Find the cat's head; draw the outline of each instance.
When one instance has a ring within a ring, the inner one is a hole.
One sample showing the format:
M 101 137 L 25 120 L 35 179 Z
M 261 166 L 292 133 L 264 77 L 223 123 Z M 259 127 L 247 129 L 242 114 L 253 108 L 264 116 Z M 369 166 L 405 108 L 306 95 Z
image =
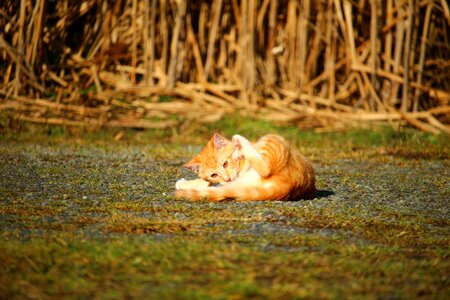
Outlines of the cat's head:
M 234 144 L 216 132 L 211 138 L 208 143 L 202 151 L 185 164 L 183 166 L 199 174 L 199 177 L 214 184 L 216 183 L 220 184 L 224 184 L 233 180 L 237 177 L 238 171 L 239 163 L 231 158 L 235 148 Z

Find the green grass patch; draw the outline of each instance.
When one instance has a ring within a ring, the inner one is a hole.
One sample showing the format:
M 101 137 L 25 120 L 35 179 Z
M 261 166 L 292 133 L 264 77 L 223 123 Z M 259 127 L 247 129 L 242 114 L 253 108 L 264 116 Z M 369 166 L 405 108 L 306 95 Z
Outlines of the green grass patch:
M 386 124 L 381 124 L 339 131 L 322 132 L 306 131 L 289 125 L 277 125 L 267 121 L 236 115 L 229 115 L 216 122 L 204 124 L 191 123 L 189 127 L 164 129 L 135 130 L 129 129 L 124 130 L 123 138 L 118 141 L 113 139 L 121 129 L 109 130 L 104 129 L 92 131 L 86 128 L 75 128 L 64 126 L 38 125 L 23 123 L 14 125 L 3 119 L 4 126 L 3 133 L 0 137 L 0 141 L 29 141 L 49 143 L 66 143 L 70 141 L 79 145 L 93 144 L 100 145 L 108 145 L 108 143 L 115 143 L 121 145 L 147 145 L 151 144 L 158 145 L 164 154 L 181 145 L 187 144 L 204 145 L 206 140 L 217 130 L 228 137 L 238 133 L 252 140 L 256 140 L 263 135 L 270 133 L 281 134 L 295 146 L 305 152 L 314 155 L 313 151 L 329 152 L 341 156 L 347 156 L 351 153 L 356 153 L 362 155 L 373 155 L 373 151 L 387 155 L 399 157 L 406 159 L 448 159 L 450 150 L 450 139 L 447 134 L 435 135 L 422 132 L 406 127 L 393 127 Z M 374 150 L 367 153 L 366 149 Z
M 169 299 L 174 297 L 180 299 L 269 298 L 345 298 L 357 296 L 364 298 L 380 297 L 393 298 L 445 298 L 448 291 L 445 269 L 436 267 L 432 261 L 425 262 L 399 251 L 336 241 L 328 247 L 309 251 L 284 252 L 230 242 L 226 243 L 220 239 L 183 237 L 160 241 L 142 237 L 132 237 L 108 239 L 99 241 L 62 235 L 46 238 L 40 238 L 25 242 L 12 242 L 0 245 L 0 257 L 4 265 L 0 278 L 9 284 L 1 286 L 1 294 L 8 297 L 41 298 L 57 298 L 61 297 L 80 298 L 138 298 Z

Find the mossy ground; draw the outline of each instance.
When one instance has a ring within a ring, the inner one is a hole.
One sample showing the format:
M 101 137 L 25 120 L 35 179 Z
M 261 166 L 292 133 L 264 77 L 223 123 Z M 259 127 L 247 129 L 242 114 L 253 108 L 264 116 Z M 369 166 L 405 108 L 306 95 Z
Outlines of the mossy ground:
M 224 121 L 206 126 L 196 126 L 184 135 L 179 131 L 125 131 L 122 139 L 115 141 L 116 130 L 93 133 L 57 127 L 21 127 L 19 133 L 10 130 L 0 133 L 0 299 L 46 298 L 233 299 L 262 298 L 266 299 L 331 298 L 448 299 L 450 292 L 450 234 L 449 137 L 432 136 L 414 131 L 378 127 L 320 134 L 300 131 L 296 128 L 275 126 L 269 123 L 230 117 Z M 172 197 L 175 180 L 192 175 L 180 167 L 181 163 L 197 152 L 216 127 L 228 137 L 237 132 L 252 139 L 271 131 L 281 133 L 312 160 L 317 174 L 318 195 L 315 200 L 290 202 L 225 202 L 217 203 L 178 201 Z

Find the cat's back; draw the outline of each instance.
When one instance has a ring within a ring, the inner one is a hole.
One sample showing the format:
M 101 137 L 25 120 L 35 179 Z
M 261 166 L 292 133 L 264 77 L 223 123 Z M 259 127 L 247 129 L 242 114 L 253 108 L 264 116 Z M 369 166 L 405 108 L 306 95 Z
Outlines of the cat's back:
M 275 134 L 268 134 L 261 137 L 255 145 L 259 153 L 267 159 L 268 159 L 272 167 L 273 171 L 277 171 L 284 167 L 290 158 L 291 152 L 290 146 L 282 136 Z
M 270 134 L 262 137 L 255 145 L 259 152 L 268 159 L 271 165 L 271 169 L 273 170 L 271 178 L 267 178 L 274 186 L 283 187 L 290 191 L 287 194 L 287 198 L 295 198 L 299 197 L 304 198 L 311 198 L 315 193 L 315 176 L 312 164 L 301 154 L 290 146 L 283 137 L 275 134 Z
M 284 151 L 284 149 L 289 146 L 288 145 L 284 138 L 281 136 L 277 134 L 269 134 L 262 136 L 257 142 L 255 146 L 259 149 L 261 150 L 276 151 Z

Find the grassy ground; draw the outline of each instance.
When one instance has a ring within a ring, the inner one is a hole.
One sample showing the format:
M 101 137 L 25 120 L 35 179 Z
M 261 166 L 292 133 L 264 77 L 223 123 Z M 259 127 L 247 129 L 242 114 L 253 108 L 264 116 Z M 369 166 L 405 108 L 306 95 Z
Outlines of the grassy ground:
M 67 128 L 25 127 L 1 132 L 0 141 L 0 299 L 116 298 L 187 299 L 232 299 L 265 298 L 271 299 L 332 298 L 448 299 L 450 292 L 450 234 L 449 137 L 432 136 L 418 132 L 380 127 L 318 134 L 231 116 L 224 121 L 206 126 L 189 126 L 185 135 L 178 131 L 124 131 L 121 140 L 114 141 L 117 131 L 91 133 Z M 175 180 L 193 175 L 179 166 L 196 152 L 216 127 L 228 137 L 237 132 L 252 139 L 271 131 L 281 133 L 314 162 L 319 191 L 315 200 L 294 202 L 240 203 L 230 201 L 219 203 L 176 201 L 172 196 Z

